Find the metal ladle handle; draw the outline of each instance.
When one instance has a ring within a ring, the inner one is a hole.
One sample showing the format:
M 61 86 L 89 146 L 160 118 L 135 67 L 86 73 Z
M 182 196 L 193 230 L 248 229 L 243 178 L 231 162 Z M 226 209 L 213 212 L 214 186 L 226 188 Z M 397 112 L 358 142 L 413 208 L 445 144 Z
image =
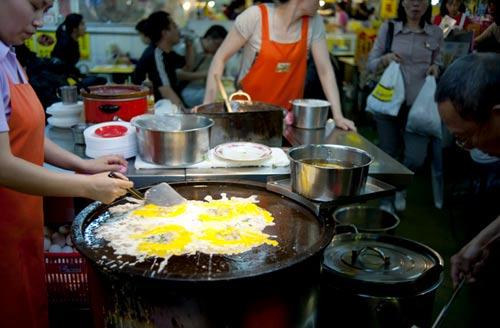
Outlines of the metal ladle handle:
M 441 324 L 449 308 L 462 288 L 465 282 L 465 278 L 462 278 L 457 286 L 454 290 L 452 295 L 446 305 L 444 306 L 435 320 L 431 328 L 438 328 Z

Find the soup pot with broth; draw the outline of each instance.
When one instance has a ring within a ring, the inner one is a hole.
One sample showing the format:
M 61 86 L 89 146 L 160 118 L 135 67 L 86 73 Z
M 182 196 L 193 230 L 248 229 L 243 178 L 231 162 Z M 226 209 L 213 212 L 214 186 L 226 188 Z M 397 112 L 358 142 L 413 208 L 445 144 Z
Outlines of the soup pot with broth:
M 311 144 L 295 147 L 290 149 L 288 154 L 291 161 L 291 172 L 292 190 L 297 193 L 309 199 L 320 201 L 330 201 L 339 197 L 357 195 L 363 191 L 366 182 L 369 166 L 373 161 L 373 157 L 365 151 L 352 147 L 330 144 Z

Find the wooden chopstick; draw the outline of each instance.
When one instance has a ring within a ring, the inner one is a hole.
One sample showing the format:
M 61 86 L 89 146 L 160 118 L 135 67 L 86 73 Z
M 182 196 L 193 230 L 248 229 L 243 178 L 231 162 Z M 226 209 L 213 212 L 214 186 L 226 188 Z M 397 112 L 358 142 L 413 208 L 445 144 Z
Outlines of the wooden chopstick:
M 129 188 L 127 188 L 127 191 L 133 196 L 138 199 L 143 200 L 145 199 L 144 195 L 139 191 L 133 187 Z M 108 177 L 117 179 L 121 179 L 120 177 L 113 172 L 108 173 Z
M 218 75 L 214 75 L 214 77 L 215 79 L 220 92 L 223 98 L 227 112 L 232 112 L 232 109 L 226 92 L 223 84 L 221 80 Z

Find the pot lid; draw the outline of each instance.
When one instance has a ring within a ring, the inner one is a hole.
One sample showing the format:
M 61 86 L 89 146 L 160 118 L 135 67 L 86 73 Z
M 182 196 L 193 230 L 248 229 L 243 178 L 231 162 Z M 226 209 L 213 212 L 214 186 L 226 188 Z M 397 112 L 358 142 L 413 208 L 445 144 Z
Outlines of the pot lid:
M 124 99 L 144 97 L 149 94 L 149 90 L 145 87 L 134 85 L 100 85 L 98 86 L 93 86 L 86 89 L 82 89 L 80 92 L 83 97 L 98 99 Z
M 399 294 L 408 291 L 414 292 L 421 291 L 435 284 L 439 281 L 443 263 L 441 256 L 425 245 L 410 240 L 392 236 L 360 233 L 356 234 L 337 234 L 325 251 L 323 265 L 329 276 L 342 281 L 358 292 L 376 293 L 380 291 L 384 293 L 391 292 Z

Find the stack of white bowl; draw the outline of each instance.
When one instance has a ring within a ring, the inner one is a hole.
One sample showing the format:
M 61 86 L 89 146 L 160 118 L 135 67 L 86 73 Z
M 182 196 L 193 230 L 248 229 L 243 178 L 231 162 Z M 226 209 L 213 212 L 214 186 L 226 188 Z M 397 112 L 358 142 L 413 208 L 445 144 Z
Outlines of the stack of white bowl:
M 136 156 L 137 152 L 137 144 L 135 128 L 128 122 L 116 121 L 109 122 L 105 122 L 93 125 L 84 130 L 84 136 L 86 147 L 86 157 L 95 158 L 107 155 L 121 155 L 125 158 L 130 158 Z M 102 137 L 95 133 L 97 129 L 107 126 L 114 126 L 119 125 L 126 127 L 127 131 L 124 135 L 117 137 Z
M 83 104 L 80 100 L 79 102 L 72 104 L 64 104 L 60 102 L 55 103 L 48 107 L 46 111 L 47 114 L 52 115 L 46 120 L 50 125 L 61 128 L 69 128 L 75 125 L 80 122 L 80 115 L 83 109 Z

